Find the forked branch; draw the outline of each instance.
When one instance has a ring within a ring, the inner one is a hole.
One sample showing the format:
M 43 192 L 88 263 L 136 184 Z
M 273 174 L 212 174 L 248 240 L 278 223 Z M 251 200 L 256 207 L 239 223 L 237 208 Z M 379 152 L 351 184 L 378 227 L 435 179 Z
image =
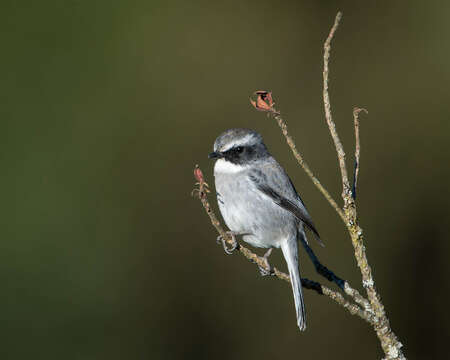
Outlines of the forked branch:
M 336 16 L 335 21 L 324 44 L 324 55 L 323 62 L 324 60 L 323 75 L 323 99 L 325 112 L 325 116 L 336 150 L 341 173 L 343 189 L 342 196 L 344 200 L 350 189 L 345 160 L 345 154 L 344 149 L 339 137 L 332 117 L 330 100 L 328 90 L 329 62 L 331 47 L 331 42 L 342 18 L 342 13 L 338 12 Z
M 352 300 L 347 300 L 339 293 L 317 283 L 302 279 L 308 287 L 327 296 L 348 310 L 351 314 L 356 315 L 365 320 L 372 326 L 378 337 L 386 359 L 406 359 L 401 349 L 402 345 L 398 340 L 391 328 L 380 297 L 376 289 L 371 268 L 367 260 L 362 229 L 359 225 L 355 201 L 360 158 L 359 119 L 358 114 L 366 109 L 355 108 L 353 113 L 355 132 L 355 165 L 353 185 L 350 189 L 345 157 L 345 153 L 332 117 L 330 101 L 328 90 L 329 82 L 329 61 L 331 49 L 331 43 L 343 14 L 339 12 L 324 44 L 323 97 L 326 121 L 336 149 L 340 169 L 343 188 L 342 195 L 344 202 L 342 209 L 316 177 L 298 150 L 293 139 L 288 133 L 287 126 L 279 111 L 275 109 L 271 93 L 266 91 L 256 91 L 256 101 L 250 100 L 257 110 L 265 112 L 276 120 L 299 165 L 303 168 L 314 184 L 334 209 L 343 221 L 349 233 L 354 249 L 354 253 L 362 278 L 362 286 L 366 289 L 367 299 L 346 282 L 343 290 Z M 199 168 L 197 166 L 194 173 L 198 182 L 198 188 L 194 190 L 210 218 L 211 222 L 218 232 L 228 243 L 232 244 L 232 239 L 225 231 L 212 210 L 207 198 L 208 187 Z M 238 251 L 247 258 L 267 270 L 265 260 L 241 245 Z M 273 269 L 276 277 L 289 282 L 289 276 L 277 269 Z

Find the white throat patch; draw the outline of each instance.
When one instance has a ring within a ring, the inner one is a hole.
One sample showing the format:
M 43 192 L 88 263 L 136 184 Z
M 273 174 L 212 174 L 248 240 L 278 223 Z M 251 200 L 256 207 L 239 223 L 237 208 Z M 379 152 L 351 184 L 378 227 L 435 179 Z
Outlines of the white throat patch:
M 242 165 L 234 164 L 231 162 L 227 161 L 223 159 L 218 159 L 215 164 L 214 169 L 214 173 L 227 173 L 225 174 L 237 173 L 246 169 L 247 167 L 246 165 Z

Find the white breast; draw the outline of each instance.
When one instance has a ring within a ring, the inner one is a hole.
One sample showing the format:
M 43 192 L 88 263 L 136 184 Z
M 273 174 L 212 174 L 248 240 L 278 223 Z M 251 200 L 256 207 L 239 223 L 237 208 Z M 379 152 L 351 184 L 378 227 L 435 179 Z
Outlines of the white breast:
M 218 203 L 220 211 L 229 229 L 233 231 L 249 234 L 243 236 L 243 240 L 256 247 L 279 247 L 279 241 L 286 237 L 286 233 L 295 232 L 295 225 L 291 218 L 285 216 L 285 211 L 277 205 L 268 197 L 257 190 L 248 176 L 249 166 L 236 165 L 221 159 L 218 159 L 214 168 L 216 190 L 218 194 Z

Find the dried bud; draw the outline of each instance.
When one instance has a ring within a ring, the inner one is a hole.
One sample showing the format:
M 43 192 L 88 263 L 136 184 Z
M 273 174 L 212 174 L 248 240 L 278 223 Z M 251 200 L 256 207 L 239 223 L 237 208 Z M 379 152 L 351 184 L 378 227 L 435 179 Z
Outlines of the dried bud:
M 272 97 L 271 92 L 265 91 L 257 91 L 253 94 L 257 96 L 256 101 L 250 99 L 251 104 L 255 107 L 255 109 L 259 111 L 277 113 L 277 112 L 274 108 L 274 103 Z
M 203 183 L 204 181 L 203 173 L 202 172 L 198 165 L 196 165 L 194 169 L 194 175 L 196 179 L 199 183 Z

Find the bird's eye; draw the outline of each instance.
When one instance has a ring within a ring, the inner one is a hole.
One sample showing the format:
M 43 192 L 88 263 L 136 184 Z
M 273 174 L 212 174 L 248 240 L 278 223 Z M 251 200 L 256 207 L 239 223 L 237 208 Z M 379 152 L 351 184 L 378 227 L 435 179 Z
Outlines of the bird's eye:
M 240 146 L 236 148 L 236 152 L 238 153 L 242 153 L 244 149 L 242 146 Z

